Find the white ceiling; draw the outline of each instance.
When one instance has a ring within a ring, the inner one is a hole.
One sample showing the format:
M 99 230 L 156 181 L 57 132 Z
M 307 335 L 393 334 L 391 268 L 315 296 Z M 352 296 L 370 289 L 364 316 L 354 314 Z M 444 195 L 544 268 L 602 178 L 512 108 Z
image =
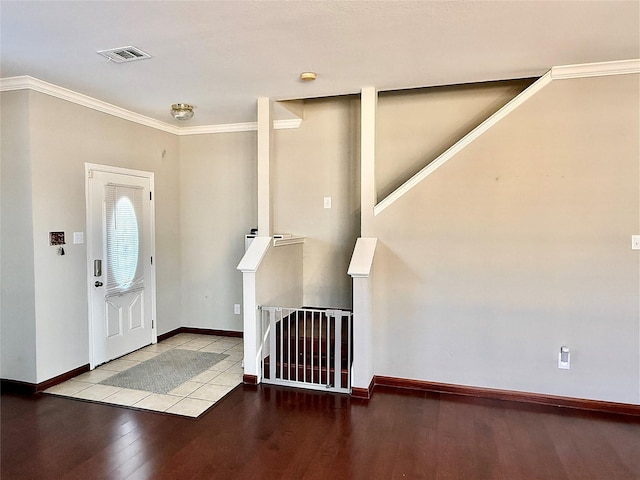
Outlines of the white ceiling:
M 539 76 L 552 66 L 640 58 L 640 1 L 628 1 L 328 1 L 10 1 L 0 0 L 0 77 L 29 75 L 158 120 L 178 125 L 168 114 L 171 103 L 182 102 L 195 105 L 195 118 L 180 126 L 213 125 L 256 121 L 256 97 L 267 96 L 276 99 L 307 98 L 359 92 L 364 85 L 384 90 Z M 133 45 L 152 55 L 152 59 L 117 65 L 96 54 L 97 50 Z M 302 83 L 297 76 L 308 69 L 319 73 L 314 83 Z

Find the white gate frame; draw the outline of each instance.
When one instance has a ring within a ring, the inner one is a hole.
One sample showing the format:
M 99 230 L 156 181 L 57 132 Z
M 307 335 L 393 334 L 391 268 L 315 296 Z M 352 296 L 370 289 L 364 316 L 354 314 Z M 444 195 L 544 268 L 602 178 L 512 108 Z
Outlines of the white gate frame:
M 352 313 L 348 311 L 301 308 L 273 307 L 260 306 L 262 331 L 261 339 L 262 345 L 261 362 L 262 382 L 269 384 L 351 394 L 352 360 Z M 315 334 L 314 329 L 316 320 L 321 323 L 324 319 L 327 325 L 323 333 L 322 324 L 318 327 L 318 347 L 326 345 L 326 361 L 324 362 L 319 354 L 317 364 L 313 361 Z M 342 327 L 345 320 L 347 324 L 347 384 L 342 386 Z M 322 383 L 322 367 L 326 367 L 326 379 L 329 383 L 331 366 L 334 371 L 334 384 Z M 330 319 L 334 319 L 334 337 L 332 346 L 330 335 Z M 311 365 L 307 364 L 307 339 L 310 340 Z M 264 375 L 265 361 L 269 356 L 269 379 Z M 295 380 L 282 378 L 291 376 L 292 358 L 294 358 Z M 307 321 L 311 322 L 311 337 L 306 337 Z M 302 332 L 304 340 L 302 352 L 300 350 L 299 339 Z M 288 358 L 287 374 L 283 376 L 285 372 L 283 359 Z M 292 337 L 291 320 L 295 321 L 295 333 Z M 279 348 L 280 365 L 277 367 L 276 354 Z M 290 323 L 285 336 L 284 321 Z M 332 366 L 329 353 L 333 349 L 334 355 Z M 278 322 L 281 326 L 278 339 L 276 332 Z M 311 369 L 310 378 L 307 378 L 307 366 Z M 295 346 L 292 350 L 291 339 L 295 339 Z M 303 332 L 298 328 L 301 321 L 303 325 Z M 314 376 L 314 367 L 318 368 L 318 373 Z M 302 367 L 302 375 L 299 374 Z

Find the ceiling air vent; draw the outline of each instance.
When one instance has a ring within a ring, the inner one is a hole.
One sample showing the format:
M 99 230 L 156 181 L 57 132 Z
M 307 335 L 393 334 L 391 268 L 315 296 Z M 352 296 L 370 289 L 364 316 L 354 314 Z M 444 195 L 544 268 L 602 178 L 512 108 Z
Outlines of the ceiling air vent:
M 121 63 L 130 62 L 150 58 L 152 56 L 135 47 L 131 46 L 117 48 L 97 51 L 97 53 L 114 62 Z

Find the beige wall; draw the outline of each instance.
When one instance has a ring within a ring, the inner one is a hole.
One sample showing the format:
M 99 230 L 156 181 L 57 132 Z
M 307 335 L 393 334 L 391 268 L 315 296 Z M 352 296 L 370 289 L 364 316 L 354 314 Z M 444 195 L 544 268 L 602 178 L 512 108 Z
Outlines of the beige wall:
M 303 300 L 303 244 L 298 244 L 274 246 L 271 244 L 256 273 L 256 304 L 263 306 L 298 307 Z
M 374 219 L 378 242 L 374 303 L 374 328 L 375 374 L 432 381 L 640 404 L 639 254 L 630 248 L 630 235 L 640 232 L 639 179 L 639 83 L 637 74 L 610 77 L 555 81 Z M 561 344 L 571 348 L 571 370 L 557 369 L 557 355 Z
M 33 247 L 32 200 L 29 112 L 29 91 L 0 93 L 1 131 L 0 153 L 1 199 L 0 271 L 1 281 L 0 327 L 1 353 L 0 377 L 4 379 L 20 380 L 31 383 L 36 381 L 34 262 Z
M 22 182 L 25 188 L 32 188 L 32 219 L 33 237 L 32 247 L 35 300 L 35 337 L 37 357 L 37 373 L 35 381 L 40 382 L 88 363 L 88 344 L 86 266 L 86 244 L 76 245 L 72 243 L 73 231 L 84 232 L 86 223 L 84 165 L 88 162 L 155 172 L 157 296 L 158 334 L 180 326 L 180 284 L 179 253 L 178 138 L 172 135 L 35 92 L 30 92 L 30 136 L 31 184 L 23 178 L 2 178 L 8 182 Z M 55 247 L 48 246 L 48 231 L 64 231 L 67 238 L 64 256 L 57 256 Z M 3 190 L 3 204 L 12 202 L 12 196 Z M 17 253 L 3 249 L 3 256 Z M 3 145 L 8 132 L 2 131 Z
M 383 199 L 420 170 L 530 85 L 533 80 L 513 80 L 475 84 L 429 88 L 391 92 L 381 92 L 378 97 L 376 163 L 376 185 L 378 202 Z
M 180 226 L 181 244 L 180 257 L 182 286 L 181 291 L 181 325 L 201 328 L 243 331 L 242 316 L 234 314 L 233 304 L 242 304 L 242 275 L 236 268 L 244 253 L 244 235 L 257 226 L 256 133 L 252 132 L 187 136 L 180 138 Z
M 304 102 L 304 120 L 299 130 L 277 130 L 274 135 L 275 149 L 275 158 L 272 162 L 272 196 L 275 233 L 288 233 L 305 236 L 303 268 L 305 306 L 344 308 L 350 309 L 352 305 L 351 281 L 346 273 L 355 242 L 359 234 L 359 101 L 352 97 L 338 97 Z M 323 209 L 323 197 L 332 197 L 332 209 Z
M 374 374 L 633 403 L 640 403 L 640 258 L 630 247 L 630 235 L 640 233 L 639 86 L 637 75 L 553 82 L 373 220 L 378 242 L 374 291 Z M 84 245 L 67 245 L 67 255 L 59 258 L 45 237 L 49 230 L 84 231 L 84 161 L 152 171 L 156 174 L 156 207 L 159 333 L 185 326 L 241 330 L 241 317 L 233 315 L 233 303 L 241 303 L 241 277 L 235 268 L 244 251 L 242 235 L 256 224 L 255 133 L 241 133 L 177 137 L 33 92 L 2 92 L 2 377 L 36 383 L 88 363 Z M 273 187 L 275 232 L 304 235 L 304 305 L 351 308 L 351 280 L 345 275 L 359 226 L 358 145 L 359 101 L 346 97 L 305 102 L 305 119 L 300 129 L 276 131 Z M 391 95 L 381 102 L 378 169 L 400 177 L 415 170 L 425 139 L 420 128 L 409 135 L 394 134 L 391 126 L 411 117 L 397 112 L 415 109 L 402 96 Z M 572 348 L 572 369 L 557 370 L 557 353 L 562 344 Z M 323 196 L 332 196 L 333 209 L 322 209 Z

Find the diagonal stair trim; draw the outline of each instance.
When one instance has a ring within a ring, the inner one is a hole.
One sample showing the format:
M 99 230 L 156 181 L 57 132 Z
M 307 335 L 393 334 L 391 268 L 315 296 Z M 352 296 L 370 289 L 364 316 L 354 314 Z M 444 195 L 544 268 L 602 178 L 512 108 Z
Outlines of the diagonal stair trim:
M 640 74 L 640 59 L 563 66 L 554 67 L 544 75 L 470 132 L 377 204 L 374 208 L 374 216 L 378 215 L 398 200 L 419 183 L 474 141 L 513 111 L 536 94 L 552 81 L 566 79 L 625 74 Z
M 385 198 L 374 207 L 374 216 L 378 215 L 403 196 L 410 190 L 470 144 L 543 88 L 551 81 L 551 72 L 548 72 L 496 112 L 422 169 Z

